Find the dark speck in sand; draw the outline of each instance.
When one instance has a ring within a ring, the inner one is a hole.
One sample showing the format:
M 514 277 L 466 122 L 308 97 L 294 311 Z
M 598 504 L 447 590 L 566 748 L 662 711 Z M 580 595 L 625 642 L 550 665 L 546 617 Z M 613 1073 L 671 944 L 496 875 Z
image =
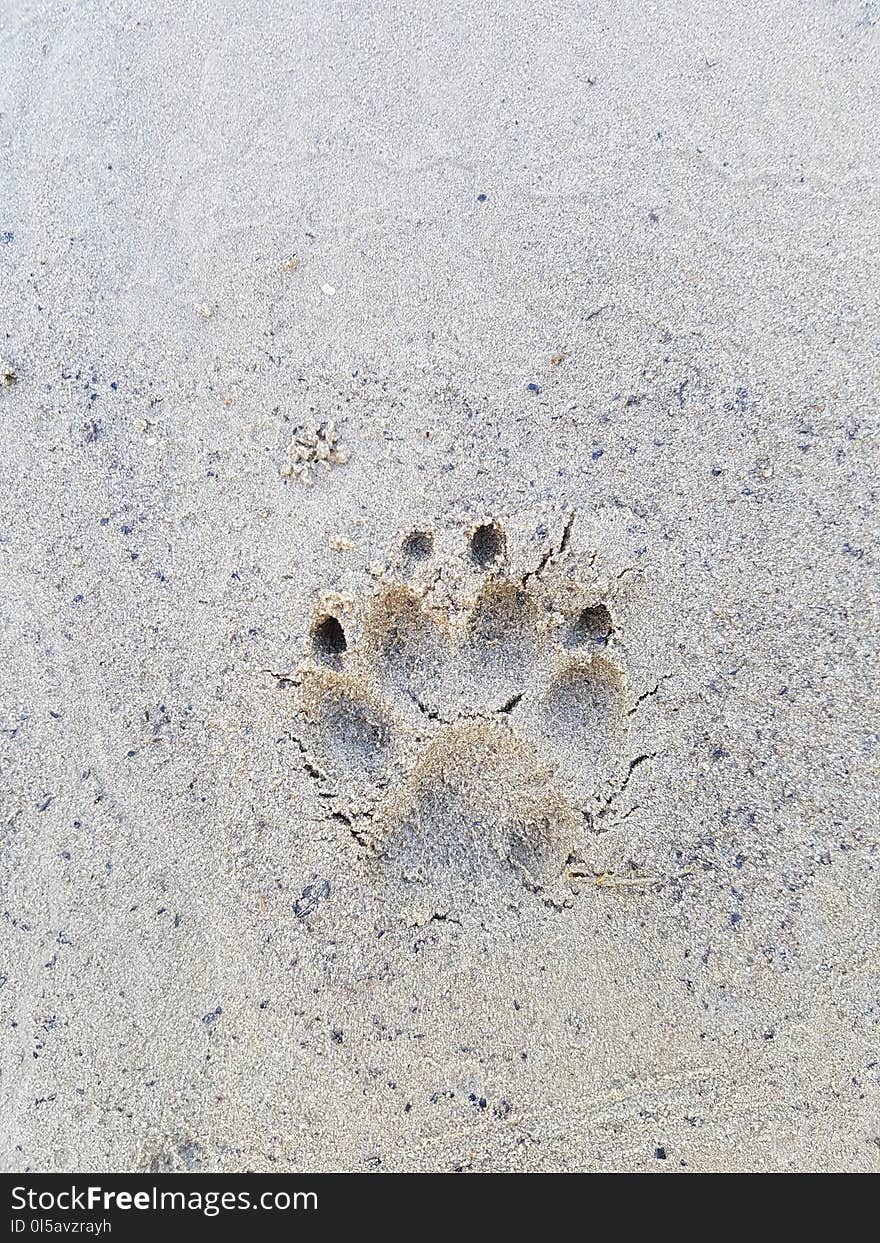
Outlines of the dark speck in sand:
M 294 914 L 298 918 L 303 918 L 315 910 L 319 903 L 330 896 L 330 883 L 328 879 L 305 887 L 300 898 L 295 901 L 293 905 Z
M 481 203 L 487 201 L 488 196 L 484 193 L 480 193 L 477 197 L 477 201 Z

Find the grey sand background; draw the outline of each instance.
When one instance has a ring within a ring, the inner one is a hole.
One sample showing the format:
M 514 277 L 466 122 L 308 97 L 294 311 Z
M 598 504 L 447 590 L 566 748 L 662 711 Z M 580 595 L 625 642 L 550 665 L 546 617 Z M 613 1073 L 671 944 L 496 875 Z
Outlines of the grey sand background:
M 5 2 L 0 9 L 0 406 L 2 609 L 2 1168 L 10 1170 L 275 1170 L 876 1170 L 878 1161 L 876 567 L 878 10 L 873 3 L 663 4 L 34 4 Z M 526 566 L 554 547 L 572 513 L 571 554 L 640 567 L 629 648 L 652 742 L 607 830 L 588 842 L 589 876 L 561 910 L 524 891 L 505 902 L 464 876 L 446 912 L 387 910 L 357 843 L 326 811 L 290 737 L 292 690 L 273 674 L 297 667 L 321 591 L 368 595 L 410 531 L 433 528 L 453 565 L 474 522 L 497 517 Z M 288 473 L 296 430 L 333 419 L 349 461 L 314 469 L 311 488 Z

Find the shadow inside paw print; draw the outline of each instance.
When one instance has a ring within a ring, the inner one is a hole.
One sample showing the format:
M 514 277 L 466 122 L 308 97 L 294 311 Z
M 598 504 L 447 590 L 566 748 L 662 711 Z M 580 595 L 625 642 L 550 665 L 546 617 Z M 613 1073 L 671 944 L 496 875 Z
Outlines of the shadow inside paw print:
M 620 669 L 598 654 L 585 663 L 566 666 L 555 675 L 546 690 L 537 700 L 534 711 L 522 719 L 523 736 L 530 738 L 538 750 L 553 758 L 557 779 L 577 800 L 589 799 L 592 793 L 607 786 L 612 781 L 627 743 L 627 721 L 624 679 Z
M 327 670 L 315 670 L 305 683 L 307 693 L 301 697 L 301 711 L 304 722 L 315 739 L 315 754 L 323 776 L 351 794 L 364 795 L 372 788 L 386 785 L 395 732 L 383 704 L 372 699 L 343 675 Z
M 479 598 L 467 624 L 467 641 L 464 647 L 461 685 L 464 695 L 479 706 L 480 711 L 500 711 L 524 693 L 536 662 L 541 614 L 538 603 L 520 586 L 501 580 L 489 585 Z
M 310 772 L 385 875 L 403 884 L 453 892 L 465 885 L 484 889 L 514 884 L 545 893 L 564 880 L 569 863 L 581 856 L 592 809 L 606 796 L 628 754 L 626 673 L 616 647 L 612 601 L 601 597 L 595 583 L 579 584 L 568 562 L 564 573 L 545 556 L 538 570 L 516 577 L 507 570 L 507 535 L 494 520 L 476 527 L 451 568 L 438 567 L 433 534 L 417 530 L 403 541 L 397 581 L 385 581 L 362 605 L 344 613 L 319 612 L 311 626 L 309 654 L 300 669 L 296 710 L 298 742 Z
M 429 743 L 391 815 L 379 852 L 381 859 L 395 868 L 406 882 L 431 886 L 436 892 L 463 880 L 484 890 L 512 878 L 531 888 L 544 888 L 552 883 L 578 848 L 582 819 L 558 796 L 530 748 L 523 745 L 506 725 L 490 721 L 473 720 L 448 726 Z

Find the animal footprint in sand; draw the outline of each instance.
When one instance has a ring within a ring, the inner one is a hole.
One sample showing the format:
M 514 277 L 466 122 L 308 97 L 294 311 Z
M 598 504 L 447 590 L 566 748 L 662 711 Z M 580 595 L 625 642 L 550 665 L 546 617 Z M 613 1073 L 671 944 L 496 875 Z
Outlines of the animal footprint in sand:
M 360 606 L 332 596 L 315 612 L 308 653 L 297 674 L 296 738 L 306 764 L 330 810 L 397 882 L 453 892 L 468 882 L 491 888 L 515 882 L 549 896 L 581 860 L 592 830 L 630 770 L 626 670 L 616 633 L 614 601 L 610 583 L 566 552 L 567 538 L 534 569 L 515 577 L 508 568 L 506 532 L 498 522 L 487 522 L 473 529 L 450 558 L 439 558 L 431 531 L 414 531 L 403 540 L 396 568 Z

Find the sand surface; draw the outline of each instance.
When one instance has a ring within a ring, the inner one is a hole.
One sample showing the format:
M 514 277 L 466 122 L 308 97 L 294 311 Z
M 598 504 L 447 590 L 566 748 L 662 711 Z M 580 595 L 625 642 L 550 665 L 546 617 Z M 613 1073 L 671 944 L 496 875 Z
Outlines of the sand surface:
M 879 9 L 863 2 L 362 4 L 4 2 L 0 8 L 0 566 L 1 582 L 0 1164 L 4 1170 L 872 1170 L 880 1161 L 877 792 L 878 177 Z

